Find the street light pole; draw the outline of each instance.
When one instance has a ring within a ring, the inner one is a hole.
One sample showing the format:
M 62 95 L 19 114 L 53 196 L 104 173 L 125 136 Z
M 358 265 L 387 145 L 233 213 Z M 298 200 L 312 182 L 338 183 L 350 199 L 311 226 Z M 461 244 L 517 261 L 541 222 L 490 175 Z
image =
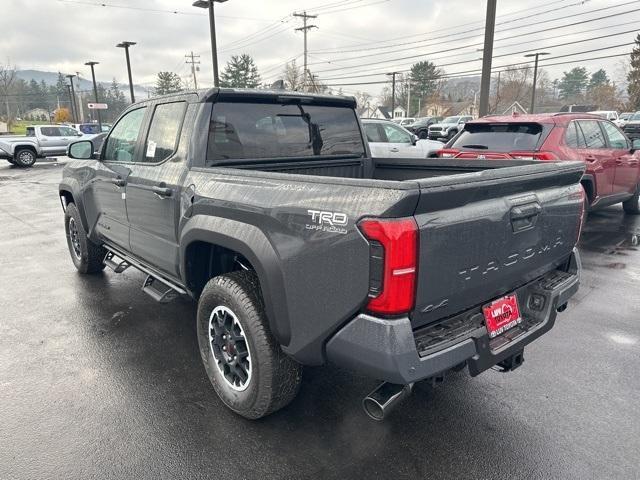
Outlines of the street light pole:
M 100 62 L 90 61 L 85 63 L 85 65 L 90 66 L 91 70 L 94 91 L 95 103 L 99 103 L 98 93 L 96 80 L 95 75 L 94 66 Z M 102 124 L 101 120 L 100 109 L 96 109 L 98 123 L 100 131 L 102 131 Z
M 536 53 L 526 54 L 525 57 L 535 57 L 534 66 L 534 73 L 533 80 L 532 95 L 530 109 L 530 113 L 535 113 L 536 89 L 537 78 L 538 66 L 538 62 L 539 56 L 544 55 L 549 55 L 549 52 L 534 52 Z
M 71 107 L 72 115 L 76 123 L 81 123 L 78 112 L 76 101 L 73 79 L 76 75 L 70 74 L 65 76 L 70 80 Z
M 129 49 L 130 46 L 136 45 L 136 42 L 124 41 L 116 45 L 117 48 L 124 48 L 125 50 L 127 68 L 128 76 L 130 91 L 131 102 L 135 104 L 135 100 L 134 91 L 132 77 L 130 62 Z
M 193 3 L 195 7 L 208 9 L 209 15 L 211 45 L 213 69 L 214 87 L 218 87 L 219 85 L 218 65 L 217 54 L 216 35 L 215 26 L 214 3 L 223 3 L 228 0 L 198 0 Z

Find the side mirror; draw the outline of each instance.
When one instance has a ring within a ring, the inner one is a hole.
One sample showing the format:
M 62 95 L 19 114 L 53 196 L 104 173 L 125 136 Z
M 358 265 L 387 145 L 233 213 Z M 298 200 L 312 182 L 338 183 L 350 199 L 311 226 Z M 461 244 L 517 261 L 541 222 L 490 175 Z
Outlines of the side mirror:
M 633 153 L 638 150 L 640 150 L 640 138 L 637 138 L 633 140 L 632 143 L 631 153 Z
M 79 132 L 77 133 L 76 134 L 77 137 L 82 137 L 83 135 L 83 133 Z
M 411 144 L 415 146 L 416 145 L 419 138 L 417 135 L 413 134 L 411 136 Z
M 92 142 L 88 140 L 81 141 L 75 142 L 69 145 L 67 153 L 68 157 L 75 159 L 80 159 L 87 160 L 93 158 L 93 146 Z

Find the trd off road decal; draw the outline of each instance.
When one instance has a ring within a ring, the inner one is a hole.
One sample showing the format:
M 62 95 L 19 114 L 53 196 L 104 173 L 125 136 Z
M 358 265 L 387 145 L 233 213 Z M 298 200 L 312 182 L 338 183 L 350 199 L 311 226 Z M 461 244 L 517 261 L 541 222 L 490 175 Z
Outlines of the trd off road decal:
M 311 219 L 311 223 L 307 223 L 305 226 L 306 229 L 331 233 L 346 234 L 347 232 L 346 226 L 348 223 L 348 218 L 346 214 L 337 212 L 314 210 L 306 210 Z

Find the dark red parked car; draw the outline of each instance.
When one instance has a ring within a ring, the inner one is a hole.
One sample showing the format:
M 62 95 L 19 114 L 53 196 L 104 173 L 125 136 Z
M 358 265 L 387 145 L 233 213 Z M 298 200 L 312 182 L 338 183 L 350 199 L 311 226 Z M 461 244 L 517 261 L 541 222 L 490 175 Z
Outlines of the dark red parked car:
M 583 160 L 587 166 L 582 182 L 586 194 L 587 208 L 593 209 L 621 202 L 626 213 L 640 213 L 640 151 L 640 140 L 631 142 L 615 124 L 598 116 L 581 113 L 557 113 L 507 116 L 489 116 L 467 123 L 462 131 L 437 153 L 442 158 L 549 160 Z

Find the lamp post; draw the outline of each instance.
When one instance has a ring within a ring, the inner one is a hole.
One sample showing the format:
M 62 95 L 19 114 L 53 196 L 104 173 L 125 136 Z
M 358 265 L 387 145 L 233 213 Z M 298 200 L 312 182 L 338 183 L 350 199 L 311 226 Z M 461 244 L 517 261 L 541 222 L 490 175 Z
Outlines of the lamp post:
M 89 61 L 84 64 L 91 67 L 91 71 L 94 91 L 95 103 L 99 103 L 98 93 L 96 80 L 95 75 L 94 66 L 100 63 L 93 61 Z M 98 123 L 100 131 L 102 131 L 102 127 L 100 111 L 99 109 L 96 109 Z
M 219 84 L 216 38 L 214 10 L 214 3 L 223 3 L 228 0 L 198 0 L 193 3 L 195 7 L 208 9 L 209 15 L 211 45 L 213 69 L 214 87 L 218 87 Z
M 536 52 L 534 53 L 527 54 L 524 56 L 528 58 L 531 57 L 535 57 L 533 82 L 532 95 L 531 104 L 529 113 L 535 113 L 536 88 L 537 78 L 538 64 L 538 60 L 539 56 L 544 55 L 549 55 L 549 52 Z
M 116 45 L 117 48 L 124 48 L 126 57 L 127 70 L 130 89 L 131 102 L 135 104 L 135 100 L 131 69 L 129 51 L 130 46 L 136 45 L 136 42 L 124 41 Z
M 81 123 L 80 117 L 76 106 L 75 92 L 74 88 L 73 79 L 76 75 L 70 74 L 65 76 L 70 80 L 70 92 L 71 108 L 71 112 L 74 119 L 76 123 Z

